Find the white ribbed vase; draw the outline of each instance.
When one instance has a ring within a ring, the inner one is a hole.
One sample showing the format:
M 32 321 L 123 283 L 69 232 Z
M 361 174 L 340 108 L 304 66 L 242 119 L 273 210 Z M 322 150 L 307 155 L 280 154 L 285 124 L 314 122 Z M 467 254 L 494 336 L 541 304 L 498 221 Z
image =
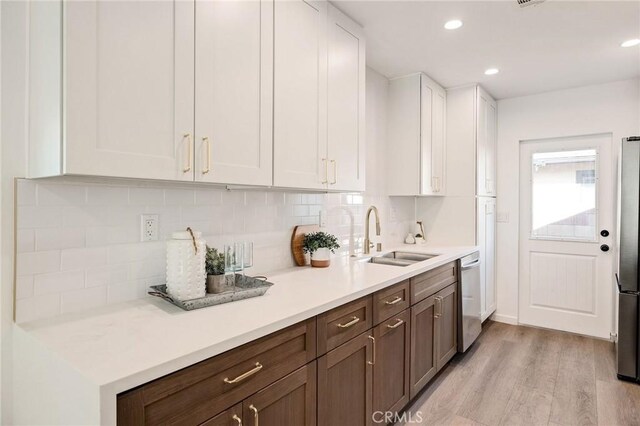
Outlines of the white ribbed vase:
M 197 254 L 194 248 L 194 243 L 191 234 L 187 231 L 173 233 L 171 239 L 167 241 L 167 264 L 166 275 L 167 291 L 170 296 L 178 300 L 187 300 L 206 296 L 206 271 L 205 267 L 206 249 L 206 242 L 200 238 L 201 232 L 193 232 L 197 248 Z

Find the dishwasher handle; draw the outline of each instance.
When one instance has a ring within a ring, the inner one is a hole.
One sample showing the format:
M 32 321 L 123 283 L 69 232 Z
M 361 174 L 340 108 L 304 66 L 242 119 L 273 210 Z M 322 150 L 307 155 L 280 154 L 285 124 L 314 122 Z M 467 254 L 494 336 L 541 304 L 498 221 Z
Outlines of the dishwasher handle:
M 478 267 L 480 264 L 480 259 L 476 259 L 475 261 L 466 264 L 462 264 L 461 267 L 462 271 L 472 269 Z

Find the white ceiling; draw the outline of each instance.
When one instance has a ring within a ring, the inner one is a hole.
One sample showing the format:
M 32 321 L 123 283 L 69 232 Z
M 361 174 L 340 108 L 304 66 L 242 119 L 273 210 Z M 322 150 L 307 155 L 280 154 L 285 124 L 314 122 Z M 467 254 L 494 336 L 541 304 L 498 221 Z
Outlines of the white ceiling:
M 481 83 L 491 94 L 499 99 L 630 78 L 640 76 L 640 47 L 620 48 L 621 41 L 640 37 L 640 1 L 565 1 L 551 0 L 536 6 L 521 8 L 513 1 L 345 1 L 337 0 L 334 4 L 364 27 L 367 37 L 367 64 L 389 78 L 422 70 L 446 88 L 477 82 Z M 449 19 L 461 19 L 464 24 L 459 30 L 444 30 L 443 25 Z M 501 73 L 493 76 L 484 76 L 484 69 L 498 67 Z

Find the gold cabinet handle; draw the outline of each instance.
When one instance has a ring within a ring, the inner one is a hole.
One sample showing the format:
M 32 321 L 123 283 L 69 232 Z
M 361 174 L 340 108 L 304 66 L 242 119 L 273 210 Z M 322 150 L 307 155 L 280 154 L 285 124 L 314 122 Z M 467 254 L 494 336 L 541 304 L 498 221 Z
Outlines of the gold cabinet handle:
M 395 298 L 389 301 L 387 301 L 383 302 L 387 305 L 394 305 L 402 301 L 403 299 L 402 297 L 398 296 L 395 297 Z
M 368 337 L 372 342 L 373 346 L 372 361 L 368 361 L 368 364 L 371 365 L 375 365 L 376 359 L 376 339 L 372 336 L 369 335 Z
M 440 317 L 442 314 L 442 298 L 438 296 L 436 296 L 435 299 L 435 318 L 440 318 Z
M 236 421 L 238 425 L 242 425 L 242 421 L 235 413 L 232 417 L 232 419 Z
M 397 319 L 397 322 L 394 324 L 393 325 L 389 324 L 386 325 L 387 328 L 392 329 L 398 328 L 400 325 L 404 324 L 404 321 L 401 319 Z
M 206 144 L 207 149 L 206 150 L 206 168 L 202 170 L 202 174 L 206 174 L 210 172 L 211 164 L 211 144 L 209 138 L 210 137 L 203 137 L 202 140 L 203 144 L 207 143 Z
M 239 382 L 255 374 L 260 371 L 263 367 L 262 363 L 256 362 L 254 368 L 240 375 L 233 379 L 225 378 L 224 377 L 224 382 L 228 384 L 234 384 Z
M 330 160 L 333 166 L 333 181 L 330 182 L 332 185 L 337 183 L 337 161 L 335 160 Z
M 183 135 L 183 139 L 186 139 L 187 143 L 187 159 L 185 167 L 183 168 L 183 172 L 186 173 L 190 171 L 192 166 L 192 142 L 191 133 L 186 133 Z
M 254 426 L 259 426 L 259 415 L 258 410 L 252 403 L 248 408 L 254 412 Z
M 320 184 L 327 184 L 328 182 L 328 161 L 326 158 L 322 158 L 321 160 L 324 165 L 324 172 L 325 170 L 324 180 L 320 182 L 322 183 Z
M 354 325 L 360 321 L 360 318 L 356 316 L 353 316 L 351 320 L 348 322 L 344 324 L 339 323 L 336 325 L 340 328 L 348 328 Z

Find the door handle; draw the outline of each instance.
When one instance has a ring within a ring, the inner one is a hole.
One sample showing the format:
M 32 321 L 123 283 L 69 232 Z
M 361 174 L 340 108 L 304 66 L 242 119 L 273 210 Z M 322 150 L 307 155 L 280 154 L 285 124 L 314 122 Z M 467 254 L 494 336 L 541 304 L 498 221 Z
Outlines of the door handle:
M 328 159 L 324 158 L 321 159 L 321 160 L 324 164 L 325 177 L 323 181 L 321 181 L 321 184 L 327 184 L 328 182 Z
M 207 146 L 206 153 L 206 168 L 202 170 L 202 174 L 206 174 L 210 172 L 211 164 L 211 144 L 209 138 L 210 137 L 203 137 L 202 140 L 203 144 L 206 143 L 206 148 Z
M 610 248 L 607 244 L 604 244 L 600 246 L 601 251 L 606 252 L 608 252 Z
M 340 323 L 337 324 L 337 327 L 342 328 L 348 328 L 354 325 L 360 321 L 360 318 L 354 315 L 350 321 L 344 324 Z
M 600 235 L 603 237 L 608 237 L 610 234 L 608 230 L 604 229 L 602 231 L 601 229 Z
M 400 325 L 404 324 L 404 321 L 401 319 L 397 319 L 396 323 L 392 324 L 387 324 L 386 327 L 390 329 L 394 329 L 399 327 Z
M 368 361 L 368 364 L 371 365 L 375 365 L 376 359 L 376 339 L 372 336 L 368 336 L 368 338 L 372 341 L 373 351 L 372 357 L 372 361 Z
M 259 415 L 258 410 L 252 403 L 249 407 L 250 410 L 254 412 L 254 426 L 259 426 Z
M 242 421 L 238 415 L 236 414 L 235 413 L 232 417 L 233 420 L 237 422 L 238 425 L 242 425 Z
M 188 173 L 191 169 L 192 146 L 191 133 L 187 133 L 183 135 L 183 139 L 186 139 L 187 143 L 187 161 L 185 166 L 183 169 L 183 173 Z
M 337 183 L 337 161 L 335 160 L 330 160 L 333 166 L 333 180 L 329 183 L 333 185 Z

